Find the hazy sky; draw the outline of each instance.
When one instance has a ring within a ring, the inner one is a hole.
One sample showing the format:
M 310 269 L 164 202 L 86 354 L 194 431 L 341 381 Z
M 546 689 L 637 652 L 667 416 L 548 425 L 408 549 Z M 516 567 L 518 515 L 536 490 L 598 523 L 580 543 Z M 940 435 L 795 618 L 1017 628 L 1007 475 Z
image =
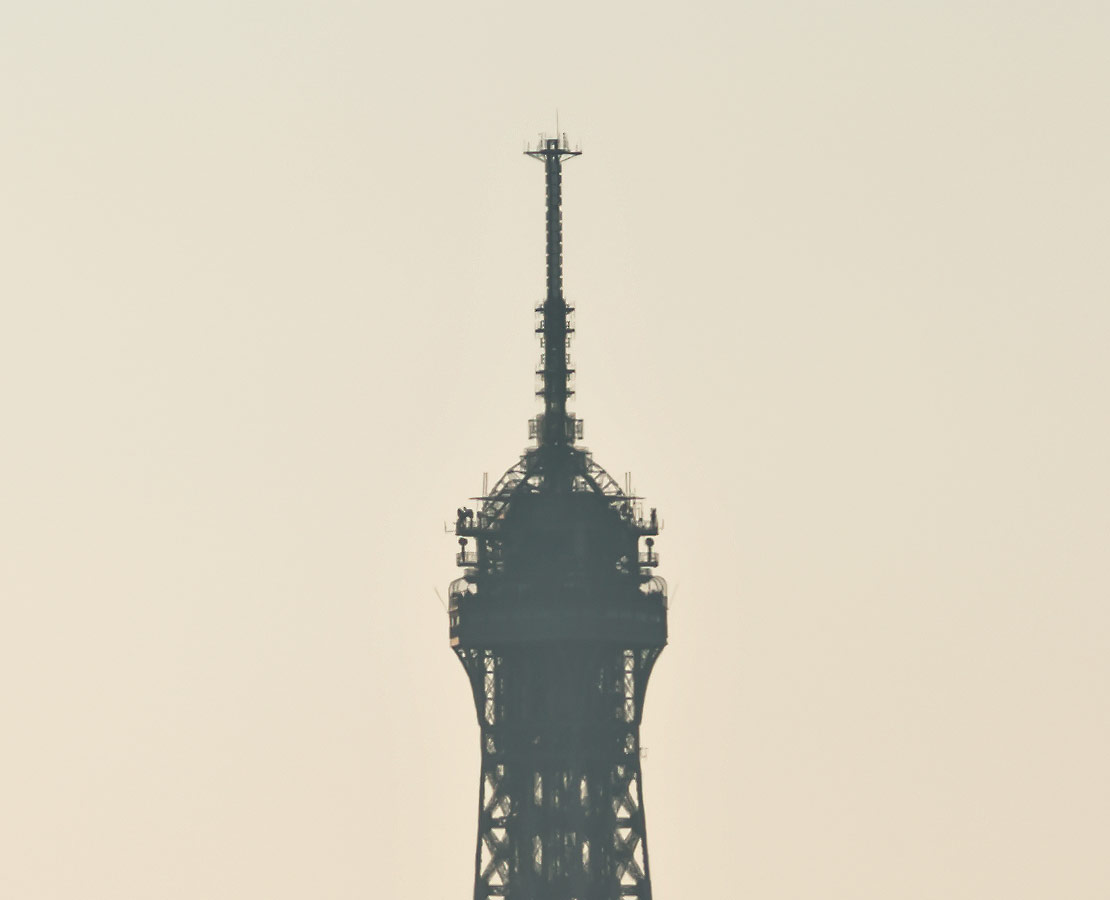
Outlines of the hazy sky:
M 543 295 L 543 169 L 519 151 L 555 118 L 586 153 L 566 168 L 566 294 L 578 305 L 577 385 L 588 447 L 619 480 L 626 470 L 666 521 L 658 545 L 672 590 L 671 642 L 655 671 L 646 710 L 645 796 L 655 891 L 659 900 L 1103 900 L 1110 895 L 1110 356 L 1110 53 L 1107 2 L 764 2 L 757 4 L 384 4 L 339 2 L 8 2 L 0 14 L 0 417 L 0 896 L 14 900 L 462 899 L 471 895 L 479 756 L 472 701 L 436 594 L 453 576 L 452 511 L 518 458 L 534 411 L 532 305 Z

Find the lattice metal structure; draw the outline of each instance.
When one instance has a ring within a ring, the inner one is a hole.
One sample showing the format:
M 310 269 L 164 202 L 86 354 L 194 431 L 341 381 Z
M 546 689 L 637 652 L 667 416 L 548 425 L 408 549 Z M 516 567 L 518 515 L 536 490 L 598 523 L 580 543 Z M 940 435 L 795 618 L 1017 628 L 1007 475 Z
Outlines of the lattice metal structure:
M 545 298 L 535 309 L 542 350 L 538 389 L 544 409 L 529 425 L 534 443 L 473 509 L 459 508 L 455 525 L 460 547 L 456 562 L 465 571 L 449 588 L 449 640 L 470 678 L 480 731 L 481 764 L 474 900 L 615 900 L 632 897 L 651 900 L 651 888 L 642 790 L 640 728 L 647 683 L 654 664 L 667 641 L 666 583 L 653 573 L 660 560 L 653 544 L 660 525 L 654 508 L 645 517 L 642 502 L 601 468 L 578 442 L 583 424 L 567 408 L 573 374 L 568 355 L 573 310 L 563 296 L 561 192 L 562 163 L 574 155 L 564 136 L 542 140 L 526 154 L 544 163 L 546 182 L 547 285 Z

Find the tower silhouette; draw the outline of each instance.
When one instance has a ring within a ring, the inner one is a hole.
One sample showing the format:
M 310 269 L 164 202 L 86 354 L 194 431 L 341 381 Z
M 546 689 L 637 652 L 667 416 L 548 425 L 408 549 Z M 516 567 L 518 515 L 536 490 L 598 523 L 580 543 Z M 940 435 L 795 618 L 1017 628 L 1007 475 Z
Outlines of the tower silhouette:
M 459 508 L 455 526 L 460 546 L 456 561 L 465 572 L 449 586 L 449 635 L 471 683 L 480 731 L 481 764 L 474 900 L 616 900 L 629 897 L 651 899 L 641 771 L 640 723 L 649 675 L 667 640 L 666 583 L 652 573 L 659 561 L 653 545 L 659 522 L 654 508 L 645 517 L 640 499 L 619 484 L 577 442 L 583 435 L 582 421 L 567 409 L 573 375 L 568 352 L 573 312 L 562 294 L 562 163 L 574 155 L 564 136 L 542 139 L 527 155 L 544 162 L 546 184 L 546 295 L 535 311 L 542 349 L 537 391 L 544 409 L 529 425 L 534 444 L 477 503 L 477 509 Z

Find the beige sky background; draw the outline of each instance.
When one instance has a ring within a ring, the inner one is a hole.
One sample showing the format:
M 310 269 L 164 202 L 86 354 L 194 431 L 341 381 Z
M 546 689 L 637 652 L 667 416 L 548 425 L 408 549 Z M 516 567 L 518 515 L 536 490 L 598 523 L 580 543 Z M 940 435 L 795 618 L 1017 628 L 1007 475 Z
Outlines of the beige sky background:
M 321 2 L 12 2 L 0 14 L 0 304 L 0 896 L 14 900 L 465 899 L 472 887 L 478 747 L 472 703 L 435 594 L 455 573 L 445 520 L 525 447 L 536 354 L 531 306 L 542 294 L 542 169 L 519 150 L 555 117 L 587 153 L 568 167 L 565 192 L 567 291 L 578 307 L 578 404 L 589 448 L 618 479 L 628 470 L 667 524 L 659 545 L 673 594 L 671 643 L 654 674 L 646 712 L 645 796 L 657 897 L 780 900 L 1103 900 L 1110 895 L 1110 357 L 1109 6 L 1104 2 L 764 2 L 757 4 L 392 4 Z

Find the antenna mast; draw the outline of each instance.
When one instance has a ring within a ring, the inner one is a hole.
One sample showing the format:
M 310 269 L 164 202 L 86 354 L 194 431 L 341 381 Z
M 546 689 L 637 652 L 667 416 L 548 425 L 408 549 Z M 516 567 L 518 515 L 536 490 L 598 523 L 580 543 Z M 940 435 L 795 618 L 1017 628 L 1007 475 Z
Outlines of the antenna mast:
M 581 151 L 571 150 L 564 135 L 551 138 L 542 136 L 538 148 L 525 151 L 526 155 L 544 162 L 546 185 L 546 297 L 536 311 L 542 315 L 542 323 L 537 329 L 544 348 L 541 367 L 537 372 L 543 383 L 537 394 L 544 398 L 544 412 L 537 428 L 537 438 L 540 446 L 560 446 L 574 442 L 575 426 L 567 416 L 567 398 L 572 394 L 568 382 L 573 371 L 568 366 L 568 334 L 572 332 L 567 315 L 574 310 L 567 305 L 563 295 L 561 185 L 563 159 L 580 155 Z

